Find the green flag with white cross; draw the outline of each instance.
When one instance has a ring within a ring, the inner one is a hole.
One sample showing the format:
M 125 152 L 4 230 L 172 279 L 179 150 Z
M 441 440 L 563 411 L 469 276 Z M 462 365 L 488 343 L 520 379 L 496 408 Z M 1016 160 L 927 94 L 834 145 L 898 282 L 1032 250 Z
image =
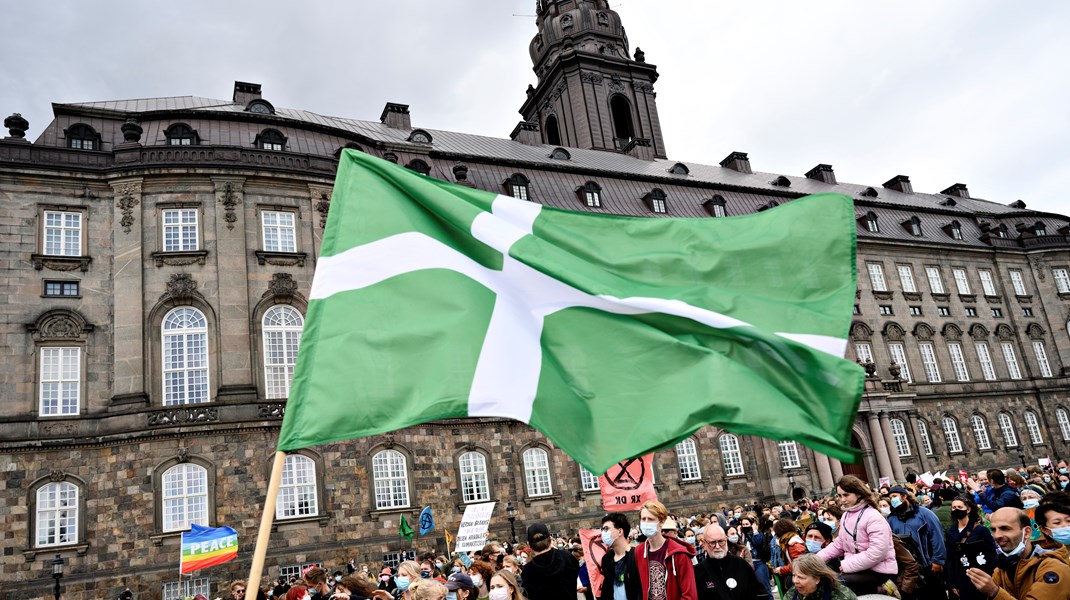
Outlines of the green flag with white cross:
M 856 288 L 854 211 L 850 197 L 828 194 L 805 197 L 753 215 L 725 218 L 642 218 L 566 211 L 438 180 L 350 149 L 341 158 L 278 449 L 284 451 L 383 433 L 439 419 L 459 417 L 506 417 L 530 424 L 594 474 L 617 462 L 674 444 L 704 425 L 777 440 L 796 440 L 833 458 L 855 460 L 848 438 L 861 397 L 864 370 L 843 358 Z

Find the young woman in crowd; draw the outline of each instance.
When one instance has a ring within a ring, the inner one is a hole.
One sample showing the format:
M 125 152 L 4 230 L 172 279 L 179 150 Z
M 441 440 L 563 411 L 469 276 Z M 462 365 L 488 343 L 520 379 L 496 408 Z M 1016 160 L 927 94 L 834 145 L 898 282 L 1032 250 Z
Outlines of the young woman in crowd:
M 418 563 L 414 561 L 404 561 L 398 565 L 396 576 L 394 578 L 394 583 L 397 587 L 393 591 L 394 600 L 413 600 L 409 589 L 412 583 L 421 580 L 421 569 Z
M 488 597 L 490 581 L 496 570 L 493 563 L 485 561 L 475 561 L 469 566 L 468 573 L 474 585 L 479 591 L 477 598 L 482 599 Z
M 819 519 L 824 523 L 830 527 L 834 538 L 838 536 L 840 532 L 839 523 L 844 513 L 844 507 L 832 503 L 819 513 Z
M 837 574 L 815 555 L 807 554 L 794 561 L 792 567 L 792 587 L 784 594 L 784 600 L 857 600 L 856 594 L 837 579 Z
M 446 585 L 448 591 L 447 600 L 476 600 L 478 595 L 479 590 L 473 583 L 471 579 L 468 575 L 460 573 L 455 573 L 448 578 Z
M 985 561 L 994 568 L 996 554 L 995 543 L 989 528 L 982 523 L 980 511 L 974 500 L 965 494 L 953 499 L 951 503 L 951 515 L 953 523 L 945 532 L 945 545 L 947 553 L 946 574 L 947 587 L 953 597 L 962 600 L 983 600 L 985 595 L 977 591 L 966 574 L 967 567 L 962 564 L 962 559 L 965 554 L 969 563 L 976 566 L 978 562 L 976 557 L 979 553 L 985 556 Z
M 432 579 L 421 579 L 414 582 L 410 585 L 410 596 L 412 600 L 446 600 L 448 592 L 447 587 L 441 583 Z
M 493 575 L 490 582 L 489 600 L 526 600 L 515 578 L 511 572 L 502 570 Z
M 780 579 L 782 588 L 790 587 L 791 565 L 794 560 L 806 553 L 806 546 L 803 540 L 799 535 L 795 522 L 787 516 L 783 516 L 773 524 L 773 531 L 780 556 L 778 563 L 773 569 L 773 574 Z
M 848 475 L 841 478 L 837 484 L 837 497 L 844 510 L 839 523 L 840 532 L 829 546 L 820 551 L 818 556 L 827 563 L 833 559 L 842 558 L 840 579 L 856 593 L 870 593 L 883 592 L 893 596 L 898 595 L 892 580 L 898 573 L 890 526 L 877 508 L 876 500 L 865 482 L 854 476 Z

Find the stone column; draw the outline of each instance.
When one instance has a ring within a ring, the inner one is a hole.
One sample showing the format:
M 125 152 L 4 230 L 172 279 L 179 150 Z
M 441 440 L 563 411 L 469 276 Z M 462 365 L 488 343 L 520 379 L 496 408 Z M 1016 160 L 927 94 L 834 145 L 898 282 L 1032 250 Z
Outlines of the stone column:
M 113 398 L 112 403 L 148 403 L 147 389 L 148 383 L 145 371 L 145 314 L 143 281 L 145 252 L 143 241 L 142 178 L 120 180 L 109 182 L 114 191 L 113 216 L 113 233 L 114 263 L 111 268 L 112 284 L 111 296 L 114 306 Z M 100 261 L 100 265 L 105 266 L 107 261 Z
M 916 411 L 911 411 L 907 420 L 909 422 L 914 434 L 915 446 L 918 450 L 919 463 L 922 472 L 926 472 L 931 470 L 928 456 L 924 450 L 924 445 L 918 425 L 918 416 Z
M 813 454 L 818 474 L 819 485 L 823 491 L 827 491 L 835 485 L 831 464 L 829 457 L 820 453 L 814 452 Z
M 871 442 L 877 462 L 878 469 L 880 477 L 894 478 L 894 474 L 892 470 L 887 447 L 877 414 L 873 412 L 868 412 L 867 417 L 871 439 Z
M 842 464 L 838 459 L 829 458 L 832 473 L 833 481 L 834 486 L 844 475 Z
M 894 475 L 894 481 L 899 482 L 905 481 L 905 476 L 900 458 L 890 426 L 890 419 L 887 413 L 882 411 L 879 416 L 879 420 L 886 444 L 885 446 L 890 459 L 892 471 Z
M 256 395 L 250 351 L 250 329 L 248 276 L 249 272 L 247 238 L 255 240 L 253 244 L 258 247 L 259 236 L 247 233 L 246 210 L 243 187 L 245 180 L 240 177 L 213 177 L 216 201 L 213 205 L 216 273 L 218 285 L 218 318 L 220 369 L 217 394 L 221 397 L 240 397 L 255 400 Z M 209 222 L 206 209 L 206 231 Z M 250 230 L 258 230 L 254 224 Z

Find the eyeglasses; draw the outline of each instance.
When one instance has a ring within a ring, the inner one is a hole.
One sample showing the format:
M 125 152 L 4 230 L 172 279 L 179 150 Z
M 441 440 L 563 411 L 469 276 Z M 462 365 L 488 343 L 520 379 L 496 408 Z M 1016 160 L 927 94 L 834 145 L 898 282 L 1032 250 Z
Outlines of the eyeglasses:
M 707 545 L 716 547 L 717 546 L 726 546 L 729 540 L 725 539 L 721 539 L 719 540 L 712 540 L 714 541 L 703 540 L 703 543 Z
M 244 594 L 245 590 L 243 589 L 237 589 L 233 591 L 236 594 Z

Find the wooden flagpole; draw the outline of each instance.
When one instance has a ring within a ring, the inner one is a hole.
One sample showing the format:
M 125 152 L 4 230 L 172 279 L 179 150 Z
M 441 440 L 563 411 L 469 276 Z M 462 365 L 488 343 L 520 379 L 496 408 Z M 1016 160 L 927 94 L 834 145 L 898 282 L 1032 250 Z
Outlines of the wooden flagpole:
M 255 599 L 258 593 L 260 581 L 264 566 L 274 516 L 276 509 L 276 503 L 286 456 L 285 452 L 277 451 L 275 455 L 264 505 L 264 509 L 258 533 L 249 577 L 246 583 L 246 589 L 250 598 Z

